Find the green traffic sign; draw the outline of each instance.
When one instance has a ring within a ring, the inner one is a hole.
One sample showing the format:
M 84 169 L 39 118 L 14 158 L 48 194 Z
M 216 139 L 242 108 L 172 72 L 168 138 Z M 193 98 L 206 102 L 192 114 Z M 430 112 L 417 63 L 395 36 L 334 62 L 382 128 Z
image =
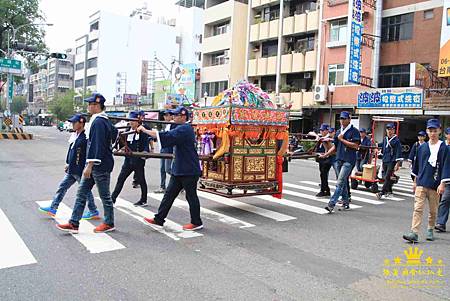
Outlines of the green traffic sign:
M 19 60 L 11 59 L 7 59 L 3 58 L 1 59 L 0 60 L 0 67 L 15 69 L 21 69 L 21 61 Z
M 8 102 L 11 103 L 12 103 L 13 96 L 14 92 L 14 83 L 13 76 L 10 74 L 9 73 L 8 80 Z

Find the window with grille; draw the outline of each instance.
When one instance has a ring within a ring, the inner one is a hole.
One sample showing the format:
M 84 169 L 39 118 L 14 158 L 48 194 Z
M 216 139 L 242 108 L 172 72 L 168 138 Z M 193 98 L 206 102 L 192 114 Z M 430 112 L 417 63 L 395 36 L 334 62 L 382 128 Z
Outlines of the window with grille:
M 413 33 L 413 25 L 414 13 L 405 14 L 389 17 L 383 18 L 382 23 L 382 42 L 388 42 L 412 39 Z
M 379 88 L 404 87 L 410 87 L 410 64 L 405 64 L 402 65 L 381 66 L 379 72 Z

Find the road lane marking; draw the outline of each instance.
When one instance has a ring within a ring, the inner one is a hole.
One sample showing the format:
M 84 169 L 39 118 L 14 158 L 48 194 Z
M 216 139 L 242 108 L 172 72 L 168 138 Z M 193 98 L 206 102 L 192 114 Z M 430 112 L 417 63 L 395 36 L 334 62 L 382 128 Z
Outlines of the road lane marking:
M 221 204 L 233 207 L 249 212 L 271 219 L 278 221 L 287 221 L 296 219 L 296 217 L 291 216 L 283 214 L 273 211 L 269 210 L 249 204 L 238 201 L 231 198 L 227 198 L 217 195 L 201 191 L 198 191 L 198 195 L 202 197 Z
M 160 233 L 165 235 L 175 240 L 179 240 L 182 238 L 189 238 L 200 237 L 204 235 L 195 231 L 186 231 L 182 229 L 182 225 L 176 223 L 170 220 L 166 219 L 164 227 L 160 229 L 155 227 L 150 226 L 144 222 L 143 217 L 152 218 L 155 213 L 149 210 L 142 207 L 138 207 L 133 205 L 133 203 L 121 198 L 117 198 L 114 207 L 118 210 L 148 226 Z
M 35 258 L 13 226 L 9 220 L 4 212 L 0 208 L 0 242 L 3 244 L 0 248 L 0 269 L 8 268 L 18 266 L 33 264 L 37 263 Z
M 82 245 L 84 245 L 89 252 L 94 254 L 118 250 L 127 248 L 106 233 L 94 233 L 95 226 L 88 221 L 80 220 L 79 230 L 79 234 L 71 234 L 74 238 L 78 240 Z M 67 223 L 70 219 L 73 210 L 63 203 L 60 203 L 55 217 L 52 218 L 58 223 L 63 224 Z M 51 201 L 38 201 L 37 204 L 42 207 L 47 207 L 51 205 Z
M 368 192 L 358 190 L 354 190 L 352 189 L 351 191 L 352 195 L 351 197 L 353 201 L 354 200 L 371 204 L 376 205 L 380 205 L 385 203 L 377 200 L 373 200 L 365 198 L 354 196 L 354 194 L 357 194 L 369 196 L 375 198 L 375 194 Z M 318 183 L 311 181 L 301 181 L 299 182 L 305 184 L 310 185 L 317 186 Z M 401 201 L 405 199 L 403 199 L 392 197 L 391 200 L 397 201 Z M 336 185 L 329 185 L 330 188 L 334 190 L 336 189 Z M 308 190 L 310 191 L 319 192 L 319 189 L 310 190 L 313 188 L 309 188 Z M 297 187 L 293 187 L 296 188 L 301 189 L 305 188 L 304 186 L 301 186 Z
M 228 225 L 237 226 L 240 228 L 254 227 L 255 225 L 223 214 L 203 207 L 201 207 L 201 216 L 214 221 L 223 223 Z M 189 212 L 189 206 L 188 202 L 177 198 L 174 202 L 173 206 L 184 210 Z M 149 193 L 148 196 L 152 198 L 161 202 L 163 195 L 161 194 Z
M 326 198 L 322 199 L 317 197 L 302 193 L 285 189 L 283 189 L 283 193 L 288 195 L 295 196 L 301 198 L 308 199 L 314 201 L 323 203 L 327 204 L 329 203 L 329 199 Z M 357 209 L 363 207 L 358 205 L 356 205 L 351 203 L 349 204 L 351 209 Z M 289 187 L 288 183 L 283 183 L 284 186 Z M 327 213 L 329 212 L 324 209 L 325 213 Z
M 394 195 L 402 196 L 407 197 L 413 197 L 414 195 L 398 192 L 394 192 Z M 390 196 L 386 198 L 384 197 L 382 198 L 395 201 L 399 201 L 404 200 L 404 199 L 393 197 L 395 196 Z M 333 180 L 329 180 L 329 182 L 333 183 L 337 183 L 337 181 Z M 352 193 L 360 191 L 361 190 L 352 190 Z M 381 192 L 381 188 L 380 186 L 380 190 Z M 381 183 L 380 185 L 382 185 Z
M 257 198 L 281 205 L 287 206 L 319 214 L 326 214 L 329 212 L 322 208 L 313 206 L 293 201 L 284 198 L 280 199 L 274 197 L 270 195 L 262 195 L 260 196 L 256 196 Z M 285 193 L 285 190 L 283 190 L 283 193 Z

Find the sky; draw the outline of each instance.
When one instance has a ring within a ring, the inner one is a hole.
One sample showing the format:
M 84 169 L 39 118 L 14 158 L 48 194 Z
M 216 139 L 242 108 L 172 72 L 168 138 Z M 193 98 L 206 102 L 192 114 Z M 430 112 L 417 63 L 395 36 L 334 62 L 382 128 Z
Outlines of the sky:
M 153 12 L 153 16 L 160 16 L 175 17 L 172 4 L 174 0 L 79 0 L 40 0 L 40 8 L 46 19 L 46 23 L 52 23 L 53 26 L 45 26 L 46 35 L 45 39 L 50 52 L 64 51 L 65 49 L 74 48 L 75 40 L 89 31 L 89 16 L 102 9 L 115 14 L 124 15 L 129 15 L 134 9 L 143 7 L 145 2 L 148 4 L 148 8 Z

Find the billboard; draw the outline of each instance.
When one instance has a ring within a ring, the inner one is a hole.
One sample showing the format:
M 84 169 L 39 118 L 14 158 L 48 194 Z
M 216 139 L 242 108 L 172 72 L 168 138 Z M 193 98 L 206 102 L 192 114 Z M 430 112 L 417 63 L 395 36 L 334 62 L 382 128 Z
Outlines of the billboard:
M 165 103 L 167 95 L 171 93 L 171 84 L 172 84 L 171 80 L 159 80 L 154 82 L 154 103 Z
M 138 95 L 136 94 L 123 94 L 123 104 L 134 105 L 138 104 Z
M 363 23 L 362 19 L 363 13 L 363 0 L 349 0 L 348 31 L 348 38 L 346 52 L 346 57 L 345 82 L 360 84 L 361 80 L 361 46 L 363 30 Z
M 450 1 L 444 1 L 444 6 L 442 23 L 441 32 L 440 51 L 439 62 L 439 66 L 438 77 L 450 77 Z
M 196 68 L 197 70 L 196 64 L 184 64 L 182 65 L 175 65 L 172 74 L 172 93 L 176 94 L 183 95 L 183 98 L 186 98 L 192 101 L 195 97 L 195 90 L 196 72 Z
M 147 60 L 143 60 L 142 62 L 141 71 L 141 85 L 140 92 L 141 96 L 147 96 L 148 86 L 148 62 Z
M 417 88 L 388 88 L 384 89 L 373 89 L 359 92 L 358 97 L 357 108 L 368 108 L 399 109 L 418 109 L 422 108 L 423 100 L 423 89 Z

